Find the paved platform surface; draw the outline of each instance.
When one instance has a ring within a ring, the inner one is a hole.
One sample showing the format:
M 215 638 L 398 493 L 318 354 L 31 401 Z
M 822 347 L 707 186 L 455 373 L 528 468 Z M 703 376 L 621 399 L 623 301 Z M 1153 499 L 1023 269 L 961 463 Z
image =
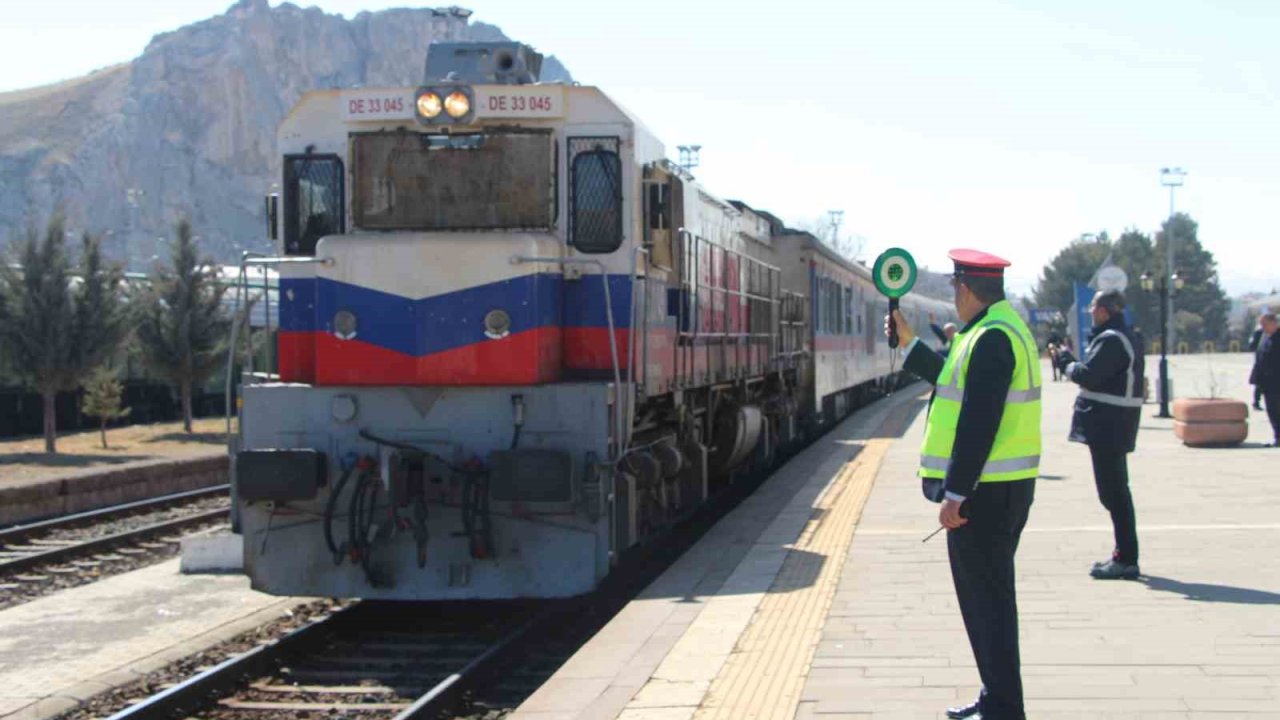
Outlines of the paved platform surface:
M 973 698 L 979 682 L 956 605 L 942 536 L 920 543 L 936 526 L 936 506 L 923 500 L 915 474 L 923 413 L 896 439 L 894 416 L 921 404 L 900 398 L 846 422 L 791 463 L 763 488 L 762 501 L 738 509 L 606 628 L 512 716 L 512 720 L 747 718 L 850 720 L 868 718 L 940 718 L 944 707 Z M 1144 407 L 1138 452 L 1129 458 L 1145 575 L 1138 581 L 1095 581 L 1086 574 L 1093 561 L 1107 557 L 1113 544 L 1109 519 L 1096 498 L 1087 448 L 1066 441 L 1075 388 L 1067 383 L 1046 382 L 1043 474 L 1018 557 L 1018 585 L 1027 709 L 1030 718 L 1280 718 L 1280 521 L 1271 502 L 1280 451 L 1262 447 L 1272 437 L 1264 413 L 1252 413 L 1249 443 L 1234 449 L 1191 449 L 1175 440 L 1171 421 L 1153 418 L 1155 405 Z M 1189 396 L 1217 394 L 1249 401 L 1248 355 L 1171 358 L 1176 393 Z
M 187 576 L 178 574 L 179 559 L 56 593 L 0 612 L 0 717 L 4 720 L 40 720 L 74 706 L 85 698 L 129 682 L 167 663 L 189 655 L 273 619 L 301 601 L 265 595 L 248 589 L 248 579 L 242 576 Z

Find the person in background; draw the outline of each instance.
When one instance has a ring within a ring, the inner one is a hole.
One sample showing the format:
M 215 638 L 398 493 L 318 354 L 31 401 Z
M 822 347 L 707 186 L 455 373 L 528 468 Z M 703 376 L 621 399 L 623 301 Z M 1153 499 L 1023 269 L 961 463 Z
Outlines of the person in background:
M 1277 331 L 1280 327 L 1276 312 L 1266 312 L 1261 317 L 1263 336 L 1257 352 L 1255 366 L 1258 383 L 1266 403 L 1266 409 L 1273 431 L 1274 440 L 1270 447 L 1280 447 L 1280 335 Z
M 951 344 L 958 330 L 957 326 L 953 323 L 949 322 L 941 326 L 937 326 L 934 314 L 929 314 L 929 320 L 930 328 L 940 341 L 939 354 L 945 358 L 950 350 Z
M 1047 342 L 1046 349 L 1049 358 L 1052 371 L 1052 379 L 1056 381 L 1060 380 L 1061 374 L 1058 365 L 1058 356 L 1061 343 L 1061 337 L 1055 332 L 1050 332 Z
M 1134 507 L 1129 486 L 1127 454 L 1135 450 L 1143 397 L 1144 356 L 1142 340 L 1126 325 L 1123 313 L 1126 299 L 1120 291 L 1097 292 L 1090 306 L 1093 326 L 1083 360 L 1076 362 L 1069 352 L 1063 352 L 1059 360 L 1066 378 L 1081 386 L 1075 405 L 1069 440 L 1089 446 L 1099 499 L 1111 516 L 1115 543 L 1110 559 L 1094 564 L 1090 574 L 1097 579 L 1136 579 L 1139 575 L 1139 551 Z
M 1255 361 L 1252 367 L 1249 382 L 1254 388 L 1253 409 L 1262 411 L 1261 401 L 1263 396 L 1262 388 L 1257 378 L 1258 367 L 1257 354 L 1264 334 L 1261 319 L 1258 324 L 1251 336 L 1248 347 L 1249 351 L 1255 353 Z

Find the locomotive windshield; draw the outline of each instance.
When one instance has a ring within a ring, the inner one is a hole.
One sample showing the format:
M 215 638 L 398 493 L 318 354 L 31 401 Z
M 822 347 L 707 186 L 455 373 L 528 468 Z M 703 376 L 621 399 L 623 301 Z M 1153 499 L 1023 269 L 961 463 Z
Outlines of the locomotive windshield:
M 450 135 L 403 132 L 352 135 L 353 214 L 355 226 L 365 229 L 390 230 L 546 229 L 552 226 L 554 207 L 554 144 L 550 133 L 542 131 L 501 132 Z

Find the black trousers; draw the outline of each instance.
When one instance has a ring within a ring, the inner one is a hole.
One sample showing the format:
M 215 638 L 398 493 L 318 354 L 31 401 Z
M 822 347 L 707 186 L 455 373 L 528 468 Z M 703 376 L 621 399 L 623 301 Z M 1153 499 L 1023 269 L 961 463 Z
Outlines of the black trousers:
M 1259 385 L 1254 385 L 1254 395 L 1253 404 L 1256 406 L 1260 406 L 1264 393 L 1262 387 Z
M 1276 388 L 1270 388 L 1263 391 L 1266 404 L 1266 408 L 1276 443 L 1280 445 L 1280 387 Z
M 1035 479 L 980 484 L 968 501 L 969 523 L 947 533 L 950 566 L 962 616 L 984 689 L 979 699 L 983 720 L 1025 720 L 1020 669 L 1019 636 L 1015 583 L 1014 556 L 1034 498 Z
M 1119 450 L 1100 449 L 1090 445 L 1090 450 L 1098 496 L 1103 506 L 1111 515 L 1115 539 L 1113 558 L 1124 564 L 1138 565 L 1139 549 L 1136 528 L 1135 512 L 1129 485 L 1126 453 Z

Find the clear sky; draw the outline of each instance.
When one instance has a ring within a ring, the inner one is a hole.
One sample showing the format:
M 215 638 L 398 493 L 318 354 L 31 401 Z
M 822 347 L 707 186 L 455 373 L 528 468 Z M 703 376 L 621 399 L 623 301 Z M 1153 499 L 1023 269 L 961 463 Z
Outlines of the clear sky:
M 948 247 L 975 246 L 1009 258 L 1014 289 L 1029 290 L 1045 262 L 1071 239 L 1088 232 L 1154 231 L 1169 212 L 1169 192 L 1160 185 L 1159 168 L 1179 165 L 1189 172 L 1175 204 L 1200 223 L 1200 238 L 1216 256 L 1229 294 L 1280 287 L 1280 104 L 1280 3 L 1270 0 L 1071 0 L 938 0 L 644 1 L 458 0 L 480 19 L 561 59 L 580 82 L 599 85 L 638 115 L 669 145 L 701 143 L 700 179 L 715 193 L 773 211 L 794 224 L 843 209 L 843 230 L 867 237 L 869 258 L 888 245 L 906 246 L 928 267 L 945 268 Z M 136 57 L 152 35 L 226 11 L 228 0 L 47 0 L 9 4 L 0 27 L 0 91 L 47 83 Z M 379 0 L 320 0 L 320 8 L 345 15 L 397 5 Z

